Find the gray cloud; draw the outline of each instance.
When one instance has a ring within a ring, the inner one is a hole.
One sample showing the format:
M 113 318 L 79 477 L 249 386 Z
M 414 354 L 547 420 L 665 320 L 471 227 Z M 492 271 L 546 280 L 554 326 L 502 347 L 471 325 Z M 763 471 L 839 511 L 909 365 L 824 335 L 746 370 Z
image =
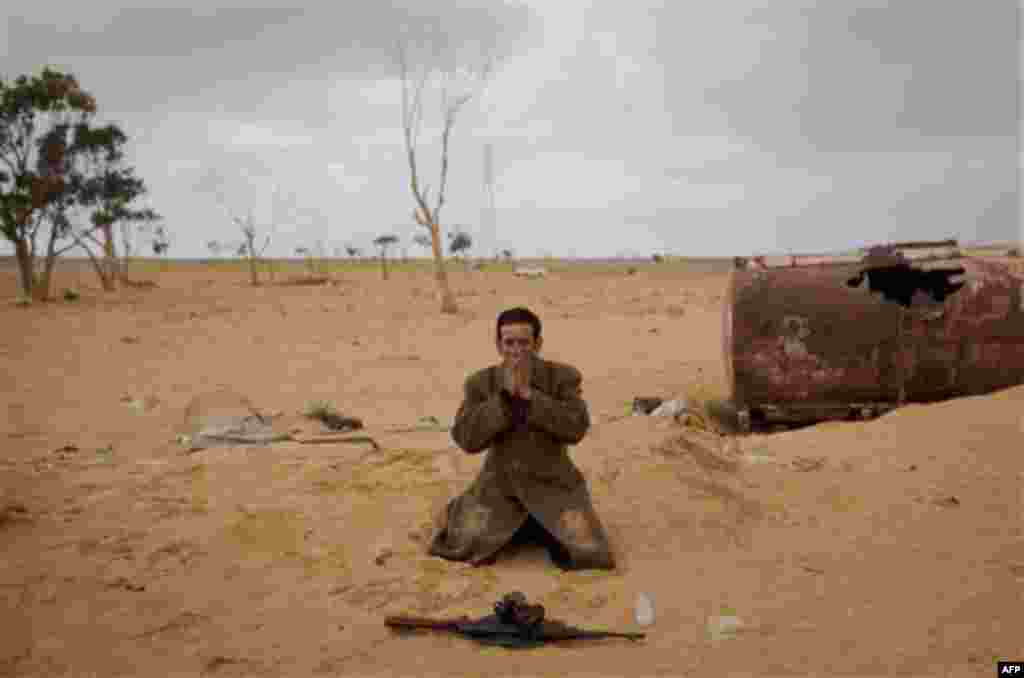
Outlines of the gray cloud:
M 477 235 L 484 201 L 481 185 L 482 144 L 494 142 L 498 177 L 498 241 L 525 255 L 542 249 L 593 256 L 667 249 L 693 255 L 840 248 L 877 240 L 958 236 L 964 239 L 1012 239 L 1019 224 L 1016 197 L 1016 22 L 1012 2 L 808 0 L 725 0 L 715 3 L 528 1 L 529 6 L 466 0 L 323 3 L 292 11 L 257 1 L 216 1 L 214 9 L 122 9 L 110 0 L 88 3 L 37 3 L 18 6 L 18 16 L 0 14 L 10 39 L 0 45 L 4 76 L 37 71 L 45 62 L 68 68 L 98 97 L 102 114 L 122 123 L 132 142 L 129 156 L 151 188 L 153 206 L 169 218 L 175 256 L 202 256 L 206 239 L 238 236 L 199 181 L 209 168 L 222 172 L 228 201 L 268 219 L 267 187 L 273 183 L 296 195 L 304 211 L 296 220 L 282 223 L 270 250 L 282 256 L 315 238 L 364 245 L 383 232 L 407 233 L 412 205 L 402 147 L 393 43 L 403 25 L 419 36 L 437 28 L 446 48 L 471 50 L 478 41 L 510 57 L 481 100 L 466 109 L 454 132 L 445 227 L 463 223 Z M 435 183 L 438 156 L 428 147 L 422 162 Z
M 659 52 L 666 67 L 666 88 L 676 109 L 700 109 L 697 97 L 715 106 L 730 129 L 763 145 L 791 150 L 802 145 L 821 150 L 908 149 L 928 144 L 927 137 L 978 135 L 1013 136 L 1016 132 L 1016 4 L 1008 0 L 974 3 L 951 0 L 896 0 L 886 3 L 845 0 L 841 2 L 781 3 L 755 8 L 744 2 L 729 5 L 734 10 L 695 21 L 690 7 L 678 2 L 659 10 Z M 750 52 L 752 42 L 757 45 L 747 68 L 731 72 L 729 66 Z M 690 116 L 680 116 L 680 128 L 690 128 Z
M 334 79 L 375 79 L 395 74 L 394 41 L 403 25 L 415 34 L 432 25 L 442 32 L 449 47 L 478 41 L 499 55 L 514 52 L 531 31 L 534 19 L 527 7 L 441 0 L 325 3 L 303 8 L 210 6 L 200 10 L 193 7 L 118 7 L 118 3 L 89 2 L 90 16 L 53 17 L 47 8 L 21 3 L 17 15 L 0 16 L 7 24 L 10 38 L 2 57 L 6 76 L 35 71 L 49 63 L 74 71 L 87 89 L 91 88 L 107 109 L 136 110 L 173 101 L 176 106 L 186 105 L 181 99 L 202 99 L 205 106 L 218 101 L 231 110 L 261 107 L 277 89 L 295 81 L 328 81 Z

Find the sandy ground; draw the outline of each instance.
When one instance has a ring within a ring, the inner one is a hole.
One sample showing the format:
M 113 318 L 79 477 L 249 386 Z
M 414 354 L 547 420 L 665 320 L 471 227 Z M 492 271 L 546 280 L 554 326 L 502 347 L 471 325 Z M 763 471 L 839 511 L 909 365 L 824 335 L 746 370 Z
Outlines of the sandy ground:
M 621 416 L 634 396 L 670 396 L 723 387 L 719 333 L 724 276 L 644 267 L 637 275 L 575 272 L 537 281 L 484 272 L 453 274 L 461 314 L 441 316 L 428 275 L 396 272 L 386 284 L 372 271 L 346 274 L 337 286 L 248 288 L 243 274 L 162 273 L 158 289 L 101 293 L 87 271 L 60 274 L 55 290 L 78 280 L 84 299 L 16 309 L 14 272 L 0 272 L 0 377 L 3 381 L 0 596 L 0 674 L 26 676 L 602 675 L 787 676 L 990 676 L 997 658 L 1024 658 L 1024 462 L 1024 388 L 929 406 L 911 406 L 872 422 L 835 424 L 727 440 L 722 465 L 697 451 L 711 439 L 664 419 Z M 474 569 L 425 556 L 423 538 L 433 508 L 469 483 L 483 459 L 462 454 L 444 432 L 387 433 L 425 416 L 454 417 L 465 375 L 497 360 L 492 339 L 497 312 L 518 303 L 531 306 L 544 320 L 545 355 L 580 367 L 594 426 L 572 455 L 585 474 L 623 565 L 618 573 L 559 573 L 539 550 L 523 548 L 488 568 Z M 283 444 L 185 453 L 175 441 L 189 400 L 223 385 L 243 394 L 264 411 L 299 412 L 309 400 L 326 399 L 362 421 L 383 446 Z M 648 631 L 645 642 L 611 641 L 521 652 L 487 649 L 446 635 L 393 636 L 382 624 L 387 613 L 484 614 L 503 592 L 519 589 L 546 604 L 549 614 L 578 625 Z M 654 598 L 656 621 L 640 630 L 632 615 L 640 591 Z M 718 616 L 738 616 L 743 626 L 730 638 L 708 630 Z M 127 407 L 127 399 L 145 400 L 146 412 Z M 382 548 L 394 554 L 377 565 Z

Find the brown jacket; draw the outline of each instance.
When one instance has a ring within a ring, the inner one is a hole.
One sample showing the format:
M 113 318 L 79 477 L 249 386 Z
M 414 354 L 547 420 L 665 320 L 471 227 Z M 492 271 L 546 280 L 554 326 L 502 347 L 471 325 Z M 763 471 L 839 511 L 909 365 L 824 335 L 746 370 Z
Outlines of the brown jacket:
M 580 372 L 574 367 L 533 357 L 530 401 L 514 399 L 502 391 L 501 366 L 494 366 L 478 371 L 466 379 L 464 397 L 451 432 L 454 441 L 470 455 L 489 450 L 481 472 L 466 491 L 448 503 L 446 521 L 432 541 L 429 553 L 449 559 L 482 563 L 505 545 L 530 514 L 568 550 L 571 568 L 614 568 L 614 562 L 604 529 L 594 511 L 584 478 L 568 456 L 568 445 L 580 443 L 590 426 L 588 408 L 582 397 Z

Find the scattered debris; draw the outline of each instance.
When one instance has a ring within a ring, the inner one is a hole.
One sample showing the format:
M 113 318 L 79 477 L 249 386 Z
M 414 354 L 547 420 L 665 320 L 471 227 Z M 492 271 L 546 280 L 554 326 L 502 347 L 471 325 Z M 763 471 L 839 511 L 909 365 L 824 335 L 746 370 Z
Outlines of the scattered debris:
M 142 414 L 154 410 L 161 402 L 159 398 L 150 395 L 142 398 L 134 398 L 126 395 L 121 398 L 121 401 L 127 404 L 135 413 Z
M 31 517 L 27 508 L 22 502 L 8 502 L 0 511 L 0 526 L 10 523 L 21 522 L 31 522 Z
M 692 409 L 686 399 L 676 399 L 662 402 L 657 408 L 650 412 L 650 416 L 676 417 L 686 412 L 692 412 Z
M 177 443 L 192 452 L 213 447 L 265 445 L 282 442 L 295 442 L 305 444 L 336 443 L 368 443 L 377 451 L 380 445 L 369 435 L 352 435 L 364 427 L 361 419 L 340 415 L 329 402 L 319 401 L 311 402 L 298 418 L 284 418 L 282 411 L 262 414 L 247 398 L 224 389 L 196 397 L 187 407 L 183 430 L 176 437 Z M 313 419 L 323 426 L 315 430 L 301 424 L 304 419 Z
M 130 287 L 138 289 L 154 289 L 160 286 L 154 281 L 150 280 L 134 280 L 126 277 L 122 277 L 120 282 Z
M 945 498 L 935 500 L 934 503 L 937 505 L 947 507 L 958 507 L 961 503 L 959 499 L 955 496 L 950 496 Z
M 516 267 L 514 273 L 517 277 L 536 278 L 544 278 L 547 272 L 545 268 L 541 267 Z
M 655 619 L 655 612 L 653 602 L 651 598 L 648 594 L 642 592 L 638 594 L 635 609 L 635 618 L 637 623 L 642 626 L 649 626 L 653 624 Z
M 816 471 L 824 468 L 826 459 L 823 457 L 797 457 L 792 460 L 791 465 L 794 470 L 804 472 Z
M 443 419 L 430 415 L 419 418 L 414 426 L 389 429 L 385 432 L 392 433 L 403 433 L 428 431 L 435 432 L 447 432 L 451 430 L 453 423 L 450 419 Z
M 229 420 L 219 418 L 209 425 L 201 428 L 194 434 L 178 435 L 178 443 L 187 446 L 189 453 L 211 447 L 230 446 L 260 445 L 292 440 L 291 433 L 274 430 L 273 426 L 258 416 L 251 415 Z
M 358 418 L 345 416 L 339 413 L 333 404 L 328 401 L 314 401 L 309 403 L 304 411 L 304 416 L 321 421 L 332 431 L 339 432 L 358 430 L 363 428 L 363 422 Z
M 393 549 L 386 545 L 382 544 L 376 547 L 374 557 L 374 561 L 376 565 L 381 566 L 385 564 L 394 554 Z
M 135 583 L 125 577 L 119 577 L 107 584 L 107 588 L 121 588 L 133 592 L 142 592 L 146 590 L 146 585 Z
M 752 451 L 754 452 L 749 452 L 742 457 L 747 462 L 754 465 L 759 464 L 774 464 L 778 463 L 774 455 L 768 454 L 761 451 Z
M 137 344 L 141 342 L 141 338 L 137 336 L 124 336 L 119 340 L 123 343 L 128 344 Z
M 708 620 L 708 629 L 710 636 L 713 641 L 718 641 L 732 639 L 736 637 L 737 632 L 741 631 L 744 626 L 743 620 L 735 615 L 727 615 L 723 616 L 713 617 Z
M 632 406 L 632 413 L 637 416 L 648 415 L 664 403 L 664 399 L 655 397 L 635 397 Z

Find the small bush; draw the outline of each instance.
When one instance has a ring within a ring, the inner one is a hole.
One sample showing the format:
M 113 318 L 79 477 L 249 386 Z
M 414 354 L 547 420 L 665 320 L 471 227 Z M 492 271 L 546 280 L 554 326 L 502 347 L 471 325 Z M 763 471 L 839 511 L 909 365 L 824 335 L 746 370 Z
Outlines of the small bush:
M 19 295 L 15 302 L 15 306 L 20 307 L 29 307 L 32 303 L 31 299 L 23 295 Z
M 71 288 L 66 288 L 63 292 L 63 299 L 66 301 L 71 302 L 80 301 L 80 296 L 79 292 Z
M 318 400 L 308 403 L 303 413 L 305 417 L 322 420 L 332 416 L 340 416 L 335 406 L 329 401 Z

